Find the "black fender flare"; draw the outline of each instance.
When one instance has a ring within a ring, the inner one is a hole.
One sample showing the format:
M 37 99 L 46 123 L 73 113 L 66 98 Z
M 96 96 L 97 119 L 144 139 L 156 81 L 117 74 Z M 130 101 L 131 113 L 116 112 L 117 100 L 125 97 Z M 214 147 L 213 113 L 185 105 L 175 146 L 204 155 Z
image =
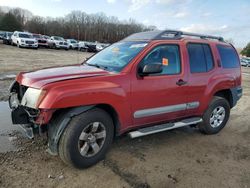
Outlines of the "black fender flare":
M 61 136 L 63 132 L 69 123 L 72 118 L 73 117 L 80 114 L 85 112 L 93 108 L 96 105 L 91 105 L 87 106 L 82 106 L 68 109 L 61 112 L 57 114 L 56 115 L 48 125 L 48 152 L 52 155 L 58 155 L 58 144 Z

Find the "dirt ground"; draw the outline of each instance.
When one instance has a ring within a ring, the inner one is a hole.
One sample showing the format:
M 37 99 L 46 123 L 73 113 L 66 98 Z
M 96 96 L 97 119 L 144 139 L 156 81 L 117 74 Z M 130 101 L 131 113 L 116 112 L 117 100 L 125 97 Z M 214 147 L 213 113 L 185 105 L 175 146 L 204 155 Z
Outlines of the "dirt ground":
M 236 107 L 232 109 L 230 119 L 226 127 L 218 135 L 203 135 L 195 128 L 188 127 L 131 140 L 125 136 L 115 140 L 105 160 L 90 168 L 83 170 L 78 170 L 67 166 L 56 156 L 50 156 L 46 151 L 46 146 L 42 138 L 36 138 L 33 140 L 29 140 L 21 136 L 16 131 L 3 133 L 2 135 L 7 134 L 17 149 L 13 151 L 0 153 L 0 187 L 88 187 L 92 188 L 97 187 L 107 188 L 134 187 L 138 188 L 145 187 L 161 188 L 174 187 L 187 187 L 198 188 L 202 187 L 229 188 L 250 188 L 250 124 L 249 120 L 250 104 L 250 68 L 243 68 L 243 86 L 244 92 L 243 96 Z M 44 67 L 68 64 L 74 64 L 90 54 L 86 53 L 79 53 L 71 51 L 39 49 L 38 50 L 20 49 L 10 46 L 5 46 L 0 43 L 0 75 L 9 74 L 15 74 L 19 71 L 26 71 Z M 7 89 L 12 79 L 2 79 L 0 82 L 0 100 L 7 100 Z M 1 122 L 0 127 L 6 127 Z M 0 114 L 4 112 L 0 108 Z

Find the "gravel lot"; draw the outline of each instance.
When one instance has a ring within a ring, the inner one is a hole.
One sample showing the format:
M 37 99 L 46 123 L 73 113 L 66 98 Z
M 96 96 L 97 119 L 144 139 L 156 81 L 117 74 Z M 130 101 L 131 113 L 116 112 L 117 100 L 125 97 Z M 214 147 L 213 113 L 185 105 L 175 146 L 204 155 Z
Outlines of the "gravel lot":
M 1 138 L 7 137 L 7 140 L 16 148 L 6 152 L 0 151 L 0 187 L 99 187 L 108 188 L 113 187 L 117 188 L 122 187 L 154 187 L 158 188 L 169 187 L 215 187 L 250 188 L 250 125 L 249 121 L 250 103 L 250 68 L 243 68 L 243 81 L 244 95 L 238 104 L 231 112 L 231 118 L 227 125 L 219 134 L 207 136 L 202 134 L 195 128 L 188 127 L 144 137 L 132 140 L 124 136 L 114 142 L 110 151 L 105 160 L 88 169 L 82 170 L 77 170 L 69 167 L 62 163 L 59 157 L 51 156 L 45 151 L 46 147 L 43 138 L 36 138 L 32 141 L 22 137 L 18 131 L 9 130 L 9 116 L 4 114 L 9 114 L 6 102 L 0 102 L 0 145 L 4 146 L 5 142 L 1 142 Z M 91 55 L 90 53 L 70 51 L 41 49 L 36 50 L 28 49 L 19 49 L 15 47 L 0 44 L 0 77 L 6 75 L 15 74 L 20 71 L 24 71 L 37 69 L 45 67 L 62 65 L 67 64 L 74 64 Z M 0 81 L 0 100 L 7 100 L 7 89 L 12 79 L 1 78 Z

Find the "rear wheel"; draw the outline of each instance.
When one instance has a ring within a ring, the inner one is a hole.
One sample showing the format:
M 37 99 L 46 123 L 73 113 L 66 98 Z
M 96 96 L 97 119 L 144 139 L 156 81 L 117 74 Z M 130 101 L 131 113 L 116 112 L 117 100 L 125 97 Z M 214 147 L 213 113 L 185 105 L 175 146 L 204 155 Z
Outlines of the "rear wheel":
M 104 110 L 100 109 L 93 109 L 72 118 L 71 122 L 69 124 L 62 135 L 59 142 L 59 155 L 62 160 L 67 164 L 73 165 L 78 168 L 86 168 L 90 166 L 95 164 L 104 158 L 107 151 L 113 140 L 114 128 L 113 122 L 110 116 Z
M 203 117 L 203 122 L 198 125 L 199 128 L 202 133 L 209 134 L 214 134 L 218 133 L 221 129 L 223 129 L 227 122 L 229 118 L 230 114 L 230 106 L 227 100 L 221 97 L 215 96 L 212 100 L 208 108 L 204 114 Z

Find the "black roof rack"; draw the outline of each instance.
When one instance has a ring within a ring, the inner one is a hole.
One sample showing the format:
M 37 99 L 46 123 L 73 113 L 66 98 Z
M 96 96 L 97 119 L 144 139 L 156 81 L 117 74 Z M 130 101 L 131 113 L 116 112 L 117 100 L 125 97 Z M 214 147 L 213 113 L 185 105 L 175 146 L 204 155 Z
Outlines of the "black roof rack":
M 177 40 L 182 38 L 185 36 L 197 37 L 203 39 L 212 39 L 224 42 L 224 39 L 221 37 L 214 36 L 210 35 L 206 35 L 194 33 L 185 32 L 176 30 L 166 30 L 162 31 L 156 30 L 158 31 L 152 31 L 136 33 L 131 35 L 124 39 L 125 40 L 163 40 L 170 39 Z

